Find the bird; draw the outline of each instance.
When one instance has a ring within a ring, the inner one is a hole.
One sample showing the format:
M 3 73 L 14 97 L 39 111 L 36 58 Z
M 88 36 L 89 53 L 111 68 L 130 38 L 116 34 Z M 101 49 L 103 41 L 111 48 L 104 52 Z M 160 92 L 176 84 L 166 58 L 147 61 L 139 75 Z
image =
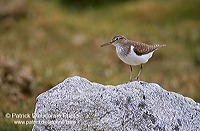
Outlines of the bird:
M 148 62 L 148 61 L 152 56 L 154 52 L 155 51 L 160 48 L 166 46 L 165 44 L 161 45 L 157 44 L 153 45 L 149 45 L 142 42 L 133 41 L 128 39 L 122 35 L 117 35 L 112 38 L 111 41 L 108 42 L 101 45 L 101 47 L 108 46 L 106 45 L 111 45 L 111 44 L 115 46 L 116 48 L 116 53 L 117 55 L 122 61 L 130 66 L 130 82 L 133 81 L 132 74 L 132 66 L 135 66 L 140 65 L 140 69 L 138 73 L 138 74 L 134 80 L 140 81 L 139 80 L 140 76 L 142 71 L 143 65 L 144 64 Z

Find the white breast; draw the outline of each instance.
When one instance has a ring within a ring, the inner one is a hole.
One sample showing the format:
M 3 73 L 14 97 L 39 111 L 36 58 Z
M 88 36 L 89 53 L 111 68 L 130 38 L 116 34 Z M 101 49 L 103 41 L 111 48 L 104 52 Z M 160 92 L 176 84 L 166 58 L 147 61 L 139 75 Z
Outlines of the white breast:
M 125 54 L 121 52 L 124 50 L 120 47 L 116 47 L 116 51 L 119 58 L 125 63 L 131 65 L 139 65 L 145 63 L 151 58 L 154 51 L 151 52 L 147 54 L 138 56 L 134 51 L 133 49 L 135 48 L 132 46 L 131 45 L 131 50 L 128 55 L 123 55 Z

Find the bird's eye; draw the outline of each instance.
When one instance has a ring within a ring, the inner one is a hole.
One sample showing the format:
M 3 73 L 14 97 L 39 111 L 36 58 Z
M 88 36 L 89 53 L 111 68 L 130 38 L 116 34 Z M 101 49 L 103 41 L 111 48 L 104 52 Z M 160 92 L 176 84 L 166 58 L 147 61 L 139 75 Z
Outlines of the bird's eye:
M 119 37 L 115 37 L 111 40 L 114 41 L 112 42 L 117 41 L 124 38 L 125 37 L 117 36 Z
M 118 39 L 123 39 L 125 37 L 121 37 Z

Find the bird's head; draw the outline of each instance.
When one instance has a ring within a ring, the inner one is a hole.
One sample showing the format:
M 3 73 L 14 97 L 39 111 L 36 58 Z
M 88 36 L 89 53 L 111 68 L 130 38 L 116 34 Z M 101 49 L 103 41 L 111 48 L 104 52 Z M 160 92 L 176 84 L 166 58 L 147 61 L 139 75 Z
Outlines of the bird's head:
M 128 39 L 126 38 L 122 35 L 116 35 L 118 36 L 114 36 L 111 41 L 101 45 L 101 47 L 106 46 L 111 44 L 115 46 L 117 46 L 122 43 L 124 43 L 125 39 L 126 40 Z

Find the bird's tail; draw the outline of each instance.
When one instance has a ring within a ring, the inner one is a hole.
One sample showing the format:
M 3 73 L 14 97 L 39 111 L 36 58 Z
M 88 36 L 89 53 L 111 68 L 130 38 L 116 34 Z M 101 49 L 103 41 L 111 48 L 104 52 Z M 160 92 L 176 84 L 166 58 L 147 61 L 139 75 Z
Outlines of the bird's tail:
M 166 46 L 166 44 L 162 45 L 156 44 L 157 45 L 153 45 L 155 49 L 156 49 Z
M 166 44 L 165 44 L 161 45 L 159 46 L 162 47 L 166 46 Z
M 162 45 L 157 44 L 153 45 L 152 44 L 153 51 L 154 51 L 162 47 L 166 46 L 166 44 Z

